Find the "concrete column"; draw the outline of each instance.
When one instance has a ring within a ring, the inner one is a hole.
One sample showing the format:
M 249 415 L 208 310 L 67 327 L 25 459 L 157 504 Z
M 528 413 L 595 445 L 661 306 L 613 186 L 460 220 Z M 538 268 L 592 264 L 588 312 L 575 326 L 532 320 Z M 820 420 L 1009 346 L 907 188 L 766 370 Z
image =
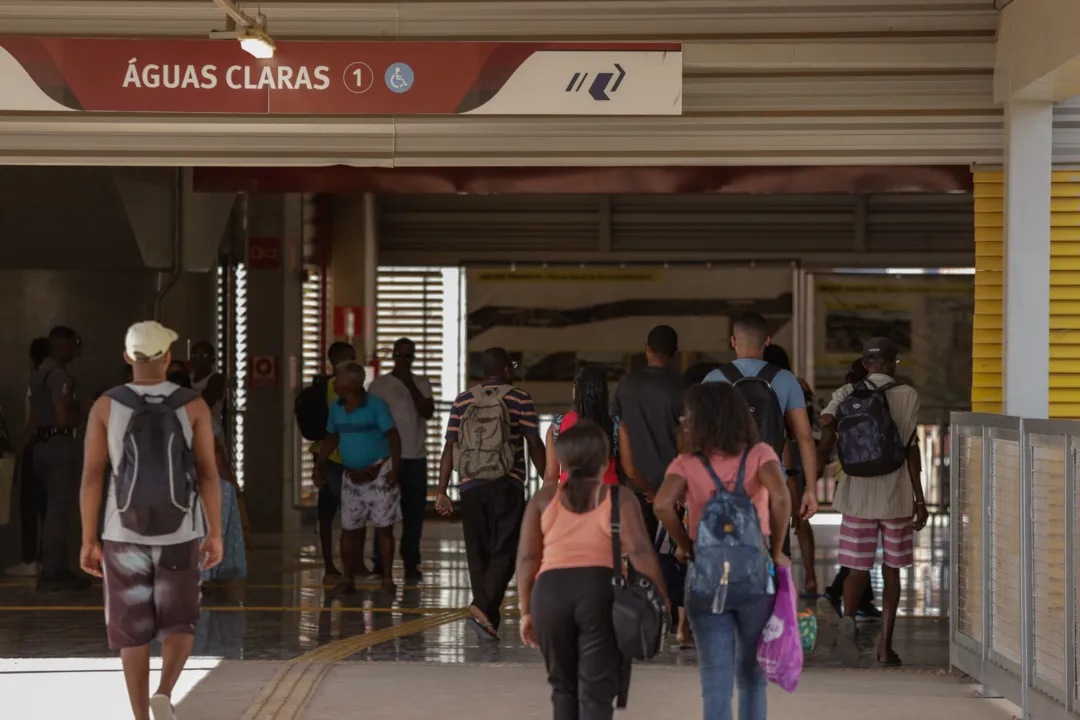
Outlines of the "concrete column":
M 1005 414 L 1045 419 L 1049 412 L 1050 278 L 1050 214 L 1053 105 L 1049 102 L 1030 102 L 1012 101 L 1006 105 L 1006 133 L 1004 211 L 1004 280 L 1003 373 Z
M 358 357 L 365 358 L 372 349 L 364 346 L 367 318 L 363 311 L 356 319 L 356 337 L 347 337 L 334 328 L 335 308 L 365 308 L 368 302 L 367 275 L 365 268 L 368 261 L 368 251 L 364 241 L 368 204 L 361 196 L 339 196 L 334 203 L 333 231 L 330 258 L 330 283 L 328 297 L 330 308 L 330 333 L 333 341 L 350 341 L 357 349 Z
M 247 351 L 249 358 L 265 356 L 276 359 L 278 371 L 277 383 L 269 387 L 247 387 L 244 429 L 245 443 L 245 486 L 247 507 L 253 530 L 258 533 L 277 533 L 299 525 L 292 501 L 296 441 L 292 417 L 293 387 L 291 358 L 300 356 L 300 316 L 301 280 L 297 267 L 302 218 L 299 195 L 252 195 L 248 202 L 248 236 L 280 238 L 280 265 L 274 269 L 248 269 Z

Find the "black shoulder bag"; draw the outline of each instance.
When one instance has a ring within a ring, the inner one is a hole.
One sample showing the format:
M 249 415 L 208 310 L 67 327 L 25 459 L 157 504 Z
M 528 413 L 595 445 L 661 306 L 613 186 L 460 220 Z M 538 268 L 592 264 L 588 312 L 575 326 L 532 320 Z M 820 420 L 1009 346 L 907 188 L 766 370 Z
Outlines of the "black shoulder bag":
M 647 660 L 658 654 L 667 631 L 668 614 L 663 595 L 653 581 L 629 565 L 627 576 L 622 575 L 621 528 L 620 515 L 619 486 L 611 486 L 610 494 L 611 508 L 611 530 L 613 561 L 613 597 L 612 620 L 617 644 L 623 659 L 622 679 L 617 706 L 623 709 L 626 705 L 626 693 L 629 683 L 629 668 L 632 660 Z

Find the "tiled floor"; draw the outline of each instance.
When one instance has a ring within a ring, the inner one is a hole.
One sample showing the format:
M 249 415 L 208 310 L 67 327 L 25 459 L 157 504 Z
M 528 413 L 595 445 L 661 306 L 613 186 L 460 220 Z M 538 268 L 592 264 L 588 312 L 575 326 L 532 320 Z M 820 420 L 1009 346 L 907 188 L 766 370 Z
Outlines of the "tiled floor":
M 311 660 L 358 662 L 417 662 L 472 665 L 492 663 L 539 664 L 539 653 L 520 645 L 512 588 L 499 645 L 481 644 L 459 619 L 447 612 L 467 606 L 471 598 L 459 525 L 435 521 L 426 527 L 424 546 L 425 581 L 419 586 L 400 586 L 394 594 L 366 587 L 350 598 L 335 598 L 320 583 L 323 569 L 314 554 L 314 535 L 260 542 L 250 553 L 251 576 L 242 587 L 208 588 L 194 654 L 210 663 L 220 660 L 267 661 Z M 38 595 L 28 582 L 0 582 L 0 658 L 49 659 L 55 664 L 18 664 L 29 678 L 65 659 L 113 658 L 104 638 L 100 586 L 76 595 Z M 938 517 L 917 541 L 917 566 L 902 575 L 904 586 L 895 646 L 909 668 L 943 669 L 947 664 L 948 519 Z M 816 522 L 818 582 L 823 587 L 833 579 L 838 526 L 824 515 Z M 832 652 L 831 618 L 824 617 L 817 647 L 807 660 L 808 667 L 830 668 L 837 664 Z M 663 666 L 693 666 L 695 653 L 670 648 L 653 663 Z M 864 623 L 861 641 L 865 651 L 864 665 L 871 666 L 876 623 Z M 0 661 L 0 679 L 10 680 L 12 661 Z M 123 695 L 117 676 L 110 680 Z M 880 573 L 873 579 L 880 592 Z

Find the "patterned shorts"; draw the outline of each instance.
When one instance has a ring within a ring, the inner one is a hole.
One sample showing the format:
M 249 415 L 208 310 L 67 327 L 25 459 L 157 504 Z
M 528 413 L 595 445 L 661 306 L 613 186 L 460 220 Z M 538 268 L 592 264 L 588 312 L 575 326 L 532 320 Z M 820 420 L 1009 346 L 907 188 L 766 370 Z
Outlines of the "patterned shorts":
M 104 595 L 108 642 L 113 650 L 149 645 L 156 637 L 174 634 L 194 634 L 200 608 L 199 539 L 175 545 L 155 546 L 108 541 L 103 542 Z
M 396 484 L 392 487 L 387 487 L 386 476 L 392 465 L 388 460 L 382 467 L 377 478 L 370 483 L 358 484 L 351 481 L 347 472 L 342 483 L 341 516 L 341 526 L 343 530 L 357 530 L 371 526 L 379 528 L 392 526 L 402 519 L 400 487 Z
M 870 570 L 874 566 L 880 536 L 885 566 L 896 568 L 908 567 L 914 565 L 914 555 L 913 544 L 914 536 L 911 517 L 892 520 L 865 520 L 844 514 L 840 532 L 838 560 L 840 565 L 855 570 Z

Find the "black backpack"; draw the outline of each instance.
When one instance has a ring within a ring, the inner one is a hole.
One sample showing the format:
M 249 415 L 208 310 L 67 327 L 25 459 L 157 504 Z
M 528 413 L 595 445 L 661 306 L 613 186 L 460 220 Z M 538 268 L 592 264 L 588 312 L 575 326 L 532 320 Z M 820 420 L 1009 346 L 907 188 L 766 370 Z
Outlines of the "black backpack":
M 320 441 L 327 436 L 327 424 L 329 412 L 329 407 L 327 402 L 329 378 L 325 376 L 316 376 L 312 384 L 302 390 L 298 395 L 294 403 L 294 414 L 302 436 L 309 441 Z
M 766 364 L 756 376 L 744 376 L 735 365 L 730 363 L 720 366 L 719 370 L 740 393 L 749 405 L 759 431 L 759 440 L 771 446 L 782 458 L 786 437 L 786 423 L 779 399 L 771 385 L 780 370 L 778 366 Z
M 888 475 L 900 469 L 905 463 L 908 448 L 891 413 L 886 391 L 901 385 L 894 382 L 879 387 L 865 379 L 853 385 L 853 392 L 839 404 L 837 412 L 838 459 L 845 474 L 854 477 L 874 477 Z
M 157 537 L 171 534 L 179 530 L 185 518 L 190 514 L 194 524 L 197 488 L 194 455 L 185 438 L 178 410 L 201 396 L 194 390 L 179 388 L 166 397 L 139 394 L 127 386 L 120 386 L 105 393 L 112 401 L 130 409 L 132 413 L 123 437 L 123 454 L 118 466 L 112 470 L 116 502 L 122 527 L 145 537 Z

